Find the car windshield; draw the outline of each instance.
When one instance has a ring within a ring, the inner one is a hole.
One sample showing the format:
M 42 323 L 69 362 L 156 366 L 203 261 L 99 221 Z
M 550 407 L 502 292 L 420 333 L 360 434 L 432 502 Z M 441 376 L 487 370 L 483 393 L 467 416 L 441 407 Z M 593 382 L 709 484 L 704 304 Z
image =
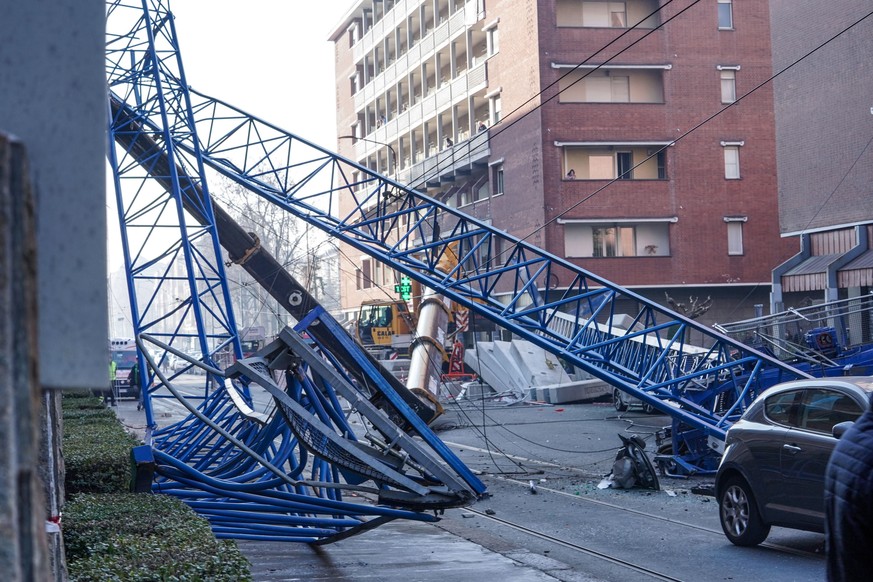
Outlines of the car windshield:
M 118 369 L 131 369 L 136 362 L 136 350 L 113 350 L 112 354 L 112 358 Z

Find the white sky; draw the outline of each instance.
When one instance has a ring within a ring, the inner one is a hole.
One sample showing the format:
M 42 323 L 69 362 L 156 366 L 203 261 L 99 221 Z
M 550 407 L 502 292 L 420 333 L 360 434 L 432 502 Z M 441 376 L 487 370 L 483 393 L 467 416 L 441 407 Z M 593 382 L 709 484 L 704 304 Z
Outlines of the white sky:
M 352 5 L 353 0 L 322 0 L 314 3 L 286 0 L 171 0 L 169 7 L 176 17 L 175 22 L 185 73 L 190 86 L 208 95 L 224 101 L 281 128 L 331 150 L 336 150 L 336 118 L 333 44 L 326 39 Z M 108 181 L 108 259 L 110 272 L 122 266 L 118 220 L 114 202 L 115 195 Z
M 170 7 L 176 18 L 176 27 L 186 75 L 191 86 L 202 92 L 225 101 L 282 128 L 325 147 L 335 149 L 335 87 L 333 45 L 327 39 L 332 29 L 352 5 L 352 0 L 322 0 L 313 3 L 290 0 L 171 0 Z

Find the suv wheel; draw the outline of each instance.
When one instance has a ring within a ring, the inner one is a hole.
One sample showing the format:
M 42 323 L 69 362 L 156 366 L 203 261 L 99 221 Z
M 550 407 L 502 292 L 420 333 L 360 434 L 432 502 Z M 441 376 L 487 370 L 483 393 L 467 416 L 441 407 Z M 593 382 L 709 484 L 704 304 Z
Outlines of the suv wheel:
M 613 395 L 613 399 L 614 407 L 617 411 L 622 412 L 628 410 L 628 405 L 623 401 L 621 392 L 617 389 L 614 389 Z
M 770 530 L 770 525 L 764 523 L 757 508 L 751 489 L 744 479 L 734 475 L 728 479 L 723 488 L 719 500 L 719 517 L 722 528 L 729 541 L 738 546 L 756 546 L 765 540 Z

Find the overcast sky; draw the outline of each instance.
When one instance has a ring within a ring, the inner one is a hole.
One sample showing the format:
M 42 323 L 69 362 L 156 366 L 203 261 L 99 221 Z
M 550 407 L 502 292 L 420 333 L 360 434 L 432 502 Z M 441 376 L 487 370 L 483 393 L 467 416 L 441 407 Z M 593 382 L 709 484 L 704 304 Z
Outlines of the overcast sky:
M 243 3 L 238 0 L 171 0 L 169 7 L 175 15 L 176 29 L 188 84 L 199 91 L 228 103 L 281 128 L 331 150 L 336 150 L 336 120 L 333 45 L 326 39 L 352 4 L 352 0 L 322 0 L 312 4 L 295 0 L 249 0 Z M 109 272 L 123 266 L 114 190 L 107 181 L 107 199 Z
M 238 0 L 171 0 L 170 7 L 176 18 L 175 22 L 187 78 L 190 85 L 200 91 L 225 101 L 284 129 L 335 150 L 335 81 L 332 43 L 327 40 L 331 31 L 352 4 L 351 0 L 323 0 L 313 3 L 290 0 L 249 0 L 243 3 Z

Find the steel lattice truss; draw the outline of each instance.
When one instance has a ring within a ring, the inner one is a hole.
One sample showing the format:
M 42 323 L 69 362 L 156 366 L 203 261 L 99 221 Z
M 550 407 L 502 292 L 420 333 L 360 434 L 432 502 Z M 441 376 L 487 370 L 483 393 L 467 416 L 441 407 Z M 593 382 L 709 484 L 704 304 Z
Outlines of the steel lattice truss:
M 227 104 L 189 88 L 176 65 L 177 51 L 169 50 L 138 59 L 118 59 L 118 70 L 110 73 L 110 92 L 139 118 L 145 129 L 162 136 L 166 150 L 187 158 L 192 168 L 206 166 L 235 181 L 333 237 L 369 255 L 617 387 L 673 416 L 675 434 L 688 434 L 685 452 L 694 462 L 706 456 L 705 436 L 723 440 L 725 431 L 760 391 L 776 382 L 807 374 L 731 339 L 478 220 Z M 173 27 L 160 2 L 148 9 L 159 35 Z M 461 261 L 449 274 L 435 268 L 452 247 Z M 158 104 L 142 97 L 152 93 L 153 78 L 142 74 L 147 68 L 154 72 L 163 89 Z M 685 339 L 693 333 L 697 346 L 689 346 Z M 561 290 L 554 289 L 556 277 Z
M 115 182 L 117 202 L 135 333 L 148 333 L 205 362 L 215 365 L 220 354 L 241 355 L 240 347 L 206 183 L 203 179 L 204 170 L 198 158 L 176 150 L 171 137 L 180 127 L 169 128 L 188 105 L 184 93 L 184 77 L 171 16 L 159 3 L 109 2 L 107 6 L 107 79 L 111 92 L 158 124 L 150 128 L 153 148 L 134 150 L 114 146 L 139 132 L 143 128 L 110 124 L 109 158 Z M 153 425 L 151 406 L 146 402 L 149 421 Z M 155 377 L 151 373 L 148 384 L 155 384 Z M 160 353 L 162 364 L 166 354 Z
M 431 431 L 396 388 L 320 307 L 310 308 L 311 322 L 328 332 L 311 334 L 334 346 L 346 340 L 346 360 L 355 364 L 352 376 L 321 344 L 306 345 L 291 331 L 255 359 L 236 361 L 230 379 L 216 365 L 241 356 L 219 245 L 218 231 L 227 233 L 229 220 L 210 200 L 202 153 L 178 148 L 174 142 L 184 119 L 193 119 L 193 105 L 187 94 L 171 16 L 164 2 L 108 2 L 107 7 L 107 69 L 110 149 L 140 364 L 148 371 L 144 401 L 150 429 L 157 429 L 152 415 L 152 398 L 177 398 L 191 413 L 182 421 L 157 430 L 147 438 L 149 454 L 157 466 L 154 490 L 177 495 L 210 520 L 217 536 L 326 543 L 359 533 L 398 518 L 432 521 L 437 518 L 424 512 L 468 504 L 486 488 Z M 180 392 L 160 368 L 167 355 L 186 356 L 206 372 L 203 393 L 191 399 Z M 348 490 L 374 498 L 375 504 L 345 501 L 342 494 Z M 252 389 L 268 391 L 265 410 L 257 411 Z M 353 413 L 359 418 L 363 436 L 353 430 L 347 416 Z

